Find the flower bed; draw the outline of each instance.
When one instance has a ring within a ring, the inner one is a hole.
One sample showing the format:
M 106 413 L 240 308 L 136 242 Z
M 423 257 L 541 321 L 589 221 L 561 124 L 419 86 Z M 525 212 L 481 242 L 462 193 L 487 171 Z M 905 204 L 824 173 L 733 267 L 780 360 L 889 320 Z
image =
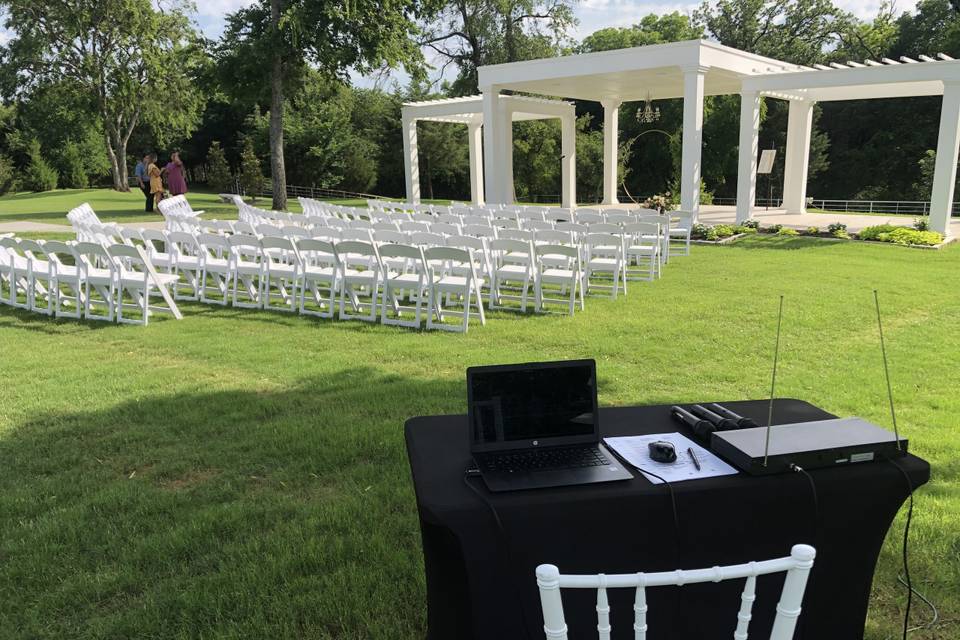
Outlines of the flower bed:
M 749 220 L 740 225 L 720 224 L 711 226 L 697 223 L 692 227 L 691 239 L 697 242 L 707 244 L 725 244 L 736 240 L 746 235 L 759 233 L 768 235 L 787 236 L 801 236 L 888 243 L 903 246 L 929 248 L 938 248 L 951 241 L 944 238 L 943 234 L 929 230 L 925 219 L 918 219 L 912 227 L 899 226 L 886 224 L 864 228 L 858 233 L 849 233 L 845 224 L 838 222 L 831 223 L 824 229 L 813 226 L 801 231 L 778 224 L 762 228 L 757 220 Z

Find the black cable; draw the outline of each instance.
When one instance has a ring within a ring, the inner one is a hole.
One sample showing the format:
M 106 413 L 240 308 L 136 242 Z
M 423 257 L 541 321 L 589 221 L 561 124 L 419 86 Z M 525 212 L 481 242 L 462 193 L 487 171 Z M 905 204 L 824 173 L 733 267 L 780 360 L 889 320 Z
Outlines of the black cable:
M 502 521 L 495 507 L 483 493 L 473 484 L 469 482 L 470 473 L 470 469 L 464 471 L 463 480 L 464 484 L 474 493 L 475 493 L 491 512 L 510 566 L 519 569 L 520 565 L 514 559 Z M 515 593 L 519 607 L 525 637 L 530 640 L 529 627 L 520 587 L 520 581 L 513 581 Z M 478 475 L 473 477 L 482 477 Z
M 902 639 L 906 640 L 909 630 L 909 618 L 914 590 L 909 570 L 908 557 L 908 553 L 909 535 L 914 505 L 913 493 L 914 489 L 908 473 L 892 459 L 887 459 L 902 475 L 906 483 L 908 491 L 909 503 L 908 511 L 905 524 L 902 545 L 902 558 L 905 581 L 907 588 L 907 602 L 904 615 Z
M 813 547 L 817 549 L 819 513 L 820 509 L 817 489 L 813 477 L 804 469 L 798 465 L 790 463 L 789 468 L 795 472 L 802 474 L 807 480 L 810 487 L 813 506 L 813 513 L 812 526 L 813 532 L 811 538 Z

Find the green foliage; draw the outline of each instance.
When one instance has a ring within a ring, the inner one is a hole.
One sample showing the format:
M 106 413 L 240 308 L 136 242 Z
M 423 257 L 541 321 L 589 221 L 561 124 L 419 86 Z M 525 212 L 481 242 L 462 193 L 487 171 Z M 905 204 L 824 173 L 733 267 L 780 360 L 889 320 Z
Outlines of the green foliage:
M 927 231 L 921 231 L 905 227 L 894 227 L 887 231 L 879 232 L 874 239 L 883 242 L 888 242 L 903 245 L 920 245 L 929 246 L 936 245 L 942 242 L 944 238 L 939 232 Z M 859 234 L 861 239 L 865 239 L 862 232 Z M 888 227 L 890 225 L 879 225 Z M 879 228 L 874 226 L 872 229 Z
M 736 233 L 734 225 L 724 224 L 718 224 L 708 228 L 705 236 L 706 240 L 715 241 L 730 237 Z
M 56 188 L 59 176 L 56 170 L 46 161 L 41 152 L 40 143 L 36 140 L 32 140 L 27 147 L 28 163 L 24 173 L 23 185 L 26 190 L 36 192 L 50 191 Z
M 691 238 L 696 239 L 705 239 L 710 229 L 709 226 L 699 222 L 693 224 L 691 228 Z
M 765 232 L 770 233 L 777 234 L 784 228 L 782 224 L 774 224 L 764 229 Z
M 241 190 L 254 202 L 264 188 L 265 180 L 260 163 L 255 151 L 252 139 L 249 137 L 245 137 L 242 150 L 240 157 L 240 166 L 239 179 Z
M 63 148 L 61 155 L 61 165 L 63 168 L 63 188 L 86 189 L 89 185 L 89 178 L 87 174 L 86 165 L 82 149 L 77 143 L 70 141 Z
M 734 235 L 745 234 L 757 234 L 757 228 L 753 226 L 748 226 L 743 224 L 739 224 L 733 227 Z
M 827 231 L 832 235 L 837 236 L 837 234 L 841 232 L 846 233 L 847 229 L 847 225 L 838 221 L 832 223 L 827 226 Z
M 759 229 L 760 225 L 759 221 L 751 218 L 742 222 L 741 226 L 748 228 L 751 228 L 755 230 Z
M 929 217 L 922 217 L 914 220 L 913 224 L 913 228 L 919 231 L 929 231 Z
M 4 195 L 8 193 L 16 190 L 17 184 L 15 168 L 13 162 L 8 156 L 0 154 L 0 195 Z
M 809 235 L 819 235 L 821 229 L 817 226 L 810 226 L 804 231 Z
M 776 235 L 781 236 L 798 236 L 799 232 L 795 229 L 787 227 L 781 227 L 776 233 Z
M 839 229 L 833 232 L 832 231 L 832 236 L 839 239 L 849 239 L 850 236 L 846 229 Z
M 226 192 L 234 188 L 233 179 L 231 172 L 224 153 L 220 146 L 220 141 L 213 141 L 207 153 L 207 169 L 206 171 L 208 186 L 220 192 Z
M 691 24 L 689 16 L 676 12 L 661 15 L 649 14 L 630 27 L 609 27 L 598 30 L 584 38 L 576 50 L 583 53 L 667 43 L 688 40 L 700 39 L 703 35 L 703 26 Z
M 882 224 L 863 228 L 857 235 L 858 238 L 862 240 L 879 240 L 880 236 L 891 232 L 901 227 L 889 224 Z

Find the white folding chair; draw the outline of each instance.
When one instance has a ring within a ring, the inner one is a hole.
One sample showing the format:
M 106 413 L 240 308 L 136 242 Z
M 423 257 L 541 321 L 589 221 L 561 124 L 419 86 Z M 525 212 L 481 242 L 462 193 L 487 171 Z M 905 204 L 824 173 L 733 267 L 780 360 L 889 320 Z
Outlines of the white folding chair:
M 30 285 L 31 275 L 28 255 L 24 254 L 17 239 L 12 237 L 0 237 L 0 248 L 6 251 L 6 281 L 8 288 L 4 297 L 7 304 L 16 308 L 27 309 L 31 308 L 31 293 L 32 289 Z M 21 292 L 23 296 L 23 301 L 19 300 Z
M 107 252 L 116 265 L 116 306 L 118 323 L 147 325 L 151 314 L 159 311 L 173 313 L 171 308 L 158 305 L 151 305 L 151 298 L 160 287 L 169 288 L 178 280 L 174 274 L 151 273 L 145 253 L 139 248 L 123 244 L 118 244 L 107 247 Z M 139 312 L 139 318 L 123 314 L 125 310 Z M 129 294 L 132 302 L 125 302 L 125 294 Z
M 573 215 L 572 210 L 568 208 L 552 207 L 548 207 L 544 213 L 545 220 L 555 222 L 553 223 L 565 222 L 569 222 L 573 220 Z
M 523 229 L 532 231 L 553 230 L 555 227 L 555 223 L 551 221 L 544 221 L 528 220 L 523 223 Z
M 605 221 L 612 224 L 621 225 L 628 224 L 636 220 L 635 216 L 621 210 L 607 210 L 605 213 Z
M 491 261 L 487 241 L 483 238 L 462 235 L 458 236 L 447 236 L 446 241 L 446 246 L 470 250 L 474 263 L 474 272 L 477 278 L 479 288 L 482 289 L 491 276 Z M 466 276 L 466 268 L 450 267 L 449 273 Z
M 294 312 L 297 308 L 298 297 L 297 292 L 301 282 L 300 262 L 292 238 L 265 237 L 260 239 L 262 272 L 260 279 L 261 290 L 259 297 L 264 309 Z M 283 306 L 275 306 L 271 304 L 274 297 L 274 289 Z
M 154 267 L 159 270 L 168 273 L 173 273 L 176 260 L 172 245 L 168 239 L 166 233 L 162 231 L 151 229 L 142 229 L 141 235 L 147 255 Z
M 659 277 L 661 260 L 660 250 L 661 244 L 659 223 L 653 222 L 633 222 L 624 225 L 623 230 L 625 238 L 625 255 L 627 274 L 631 279 L 651 281 Z
M 404 220 L 399 223 L 400 230 L 406 233 L 423 232 L 430 232 L 430 223 L 420 221 Z
M 471 315 L 478 316 L 481 324 L 485 324 L 485 318 L 478 279 L 471 250 L 451 247 L 430 247 L 423 250 L 430 276 L 427 329 L 436 329 L 448 331 L 467 332 Z M 462 319 L 460 324 L 451 324 L 444 321 L 447 315 Z M 460 310 L 452 309 L 450 302 L 455 300 L 461 303 Z M 453 275 L 454 269 L 463 269 L 464 275 Z M 442 300 L 445 295 L 449 304 L 444 308 Z
M 496 239 L 497 237 L 497 230 L 492 227 L 484 225 L 479 225 L 472 224 L 462 226 L 462 235 L 480 238 L 485 238 L 489 240 Z
M 515 309 L 502 304 L 503 300 L 520 301 L 520 311 L 526 312 L 528 295 L 534 284 L 534 252 L 530 241 L 498 239 L 489 243 L 493 265 L 489 294 L 489 308 L 494 309 Z
M 580 224 L 593 224 L 605 222 L 604 216 L 600 211 L 592 209 L 577 209 L 575 212 L 575 221 Z
M 586 249 L 587 257 L 584 267 L 585 277 L 585 293 L 589 294 L 593 288 L 604 288 L 608 286 L 591 280 L 597 274 L 603 274 L 611 278 L 610 290 L 611 297 L 615 299 L 622 282 L 623 291 L 626 295 L 626 279 L 623 243 L 621 236 L 609 234 L 589 233 L 582 241 Z
M 84 289 L 83 300 L 83 314 L 86 319 L 103 320 L 113 322 L 115 315 L 117 300 L 116 288 L 117 284 L 117 265 L 101 244 L 80 242 L 72 246 L 76 261 L 81 270 L 81 277 Z M 100 305 L 105 309 L 101 314 L 95 311 Z M 99 293 L 99 298 L 94 296 Z
M 242 234 L 236 234 L 227 238 L 230 246 L 230 267 L 232 279 L 231 293 L 233 306 L 241 308 L 262 308 L 263 302 L 261 295 L 261 287 L 264 269 L 264 253 L 261 247 L 259 238 Z
M 580 309 L 584 309 L 583 276 L 579 248 L 568 245 L 552 245 L 546 244 L 534 246 L 537 257 L 537 269 L 535 281 L 535 290 L 536 310 L 541 313 L 545 303 L 568 305 L 569 316 L 574 314 L 576 302 L 579 297 Z M 569 292 L 568 299 L 546 297 L 544 287 L 548 287 L 547 294 L 555 290 L 557 295 L 563 295 Z M 555 287 L 560 289 L 556 292 Z
M 202 278 L 202 261 L 205 252 L 194 235 L 182 232 L 168 232 L 166 236 L 168 243 L 168 251 L 172 253 L 174 262 L 172 272 L 179 277 L 173 288 L 174 300 L 199 300 Z M 184 285 L 189 286 L 188 293 L 181 293 Z
M 737 614 L 730 617 L 734 640 L 747 640 L 756 593 L 757 577 L 781 573 L 785 574 L 769 640 L 792 640 L 801 611 L 803 597 L 816 552 L 812 546 L 799 544 L 793 546 L 789 556 L 768 560 L 700 569 L 650 573 L 579 575 L 561 574 L 555 565 L 541 564 L 535 569 L 543 616 L 545 637 L 549 640 L 568 640 L 567 629 L 561 593 L 561 589 L 589 589 L 597 591 L 596 605 L 598 638 L 602 640 L 610 640 L 612 630 L 607 589 L 634 589 L 634 602 L 633 637 L 637 640 L 646 640 L 648 629 L 647 589 L 666 586 L 675 586 L 745 579 Z M 669 630 L 657 637 L 670 637 Z
M 42 246 L 39 242 L 28 239 L 21 239 L 19 243 L 20 249 L 27 258 L 28 262 L 28 308 L 32 311 L 52 316 L 54 304 L 51 298 L 50 292 L 53 286 L 53 269 Z
M 57 241 L 48 241 L 43 244 L 43 249 L 52 267 L 52 280 L 50 292 L 51 303 L 55 317 L 81 318 L 84 304 L 83 300 L 84 292 L 82 281 L 81 264 L 72 248 L 65 243 Z
M 460 235 L 461 229 L 459 224 L 452 224 L 440 222 L 437 222 L 433 224 L 432 223 L 430 231 L 433 233 L 445 236 L 456 235 Z
M 340 259 L 340 278 L 339 319 L 357 319 L 370 322 L 376 322 L 379 293 L 383 274 L 383 268 L 376 245 L 370 242 L 347 240 L 336 245 L 337 254 Z M 354 313 L 346 313 L 346 303 L 348 296 Z M 344 256 L 353 256 L 361 260 L 353 260 L 349 266 Z M 362 313 L 365 307 L 368 313 Z
M 328 318 L 332 318 L 335 312 L 337 287 L 339 275 L 339 264 L 335 248 L 332 242 L 313 238 L 296 240 L 297 254 L 300 261 L 301 281 L 299 310 L 301 314 Z
M 378 247 L 383 269 L 383 287 L 381 309 L 381 320 L 382 324 L 417 328 L 421 326 L 423 309 L 429 280 L 429 272 L 421 247 L 401 244 L 385 244 Z M 402 306 L 399 301 L 405 296 L 414 306 Z M 413 312 L 413 319 L 404 319 L 402 314 Z M 392 310 L 393 315 L 387 310 Z
M 288 225 L 281 227 L 282 236 L 288 239 L 303 238 L 311 237 L 309 230 L 305 226 Z
M 690 253 L 692 228 L 693 224 L 693 214 L 688 212 L 679 212 L 670 213 L 671 223 L 667 234 L 670 241 L 668 255 L 689 255 Z
M 197 238 L 197 243 L 201 249 L 200 260 L 199 299 L 205 303 L 211 303 L 226 306 L 229 301 L 232 276 L 232 261 L 230 257 L 230 244 L 226 237 L 212 234 L 201 233 Z M 181 258 L 178 250 L 177 270 L 181 271 Z M 215 292 L 218 298 L 211 297 L 210 292 Z M 179 236 L 170 233 L 172 239 Z

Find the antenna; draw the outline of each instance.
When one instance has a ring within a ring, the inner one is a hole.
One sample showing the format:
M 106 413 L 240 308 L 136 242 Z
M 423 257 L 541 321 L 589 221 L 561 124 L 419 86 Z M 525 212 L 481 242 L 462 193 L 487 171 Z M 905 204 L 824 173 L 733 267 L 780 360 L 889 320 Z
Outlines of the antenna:
M 877 289 L 873 289 L 873 293 L 875 301 L 876 314 L 885 375 L 890 410 L 896 441 L 898 451 L 902 452 L 902 447 L 897 424 L 889 370 L 881 318 L 880 308 Z
M 764 467 L 767 467 L 771 431 L 773 416 L 775 389 L 779 348 L 780 337 L 783 311 L 783 303 L 784 297 L 781 293 L 779 304 L 778 320 L 776 338 L 773 366 L 768 417 L 764 455 Z

